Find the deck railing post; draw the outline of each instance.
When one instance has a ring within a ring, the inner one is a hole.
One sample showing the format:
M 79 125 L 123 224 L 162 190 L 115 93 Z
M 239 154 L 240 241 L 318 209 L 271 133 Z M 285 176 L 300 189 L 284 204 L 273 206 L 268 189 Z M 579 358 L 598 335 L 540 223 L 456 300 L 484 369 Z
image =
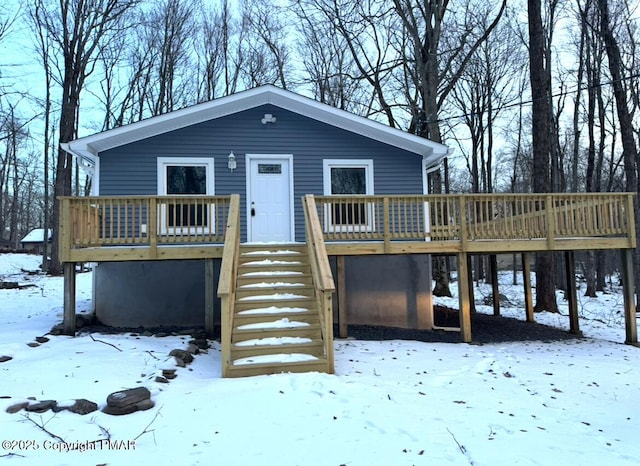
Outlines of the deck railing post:
M 467 237 L 468 235 L 467 230 L 467 226 L 465 198 L 462 194 L 458 196 L 459 208 L 459 223 L 460 239 L 462 251 L 466 251 L 467 247 Z
M 158 224 L 157 213 L 157 199 L 153 196 L 149 201 L 149 219 L 147 228 L 148 232 L 148 238 L 149 244 L 151 251 L 151 257 L 157 257 Z
M 383 199 L 383 214 L 384 236 L 384 247 L 385 253 L 389 253 L 390 249 L 391 238 L 390 225 L 390 212 L 389 199 L 386 195 Z
M 554 248 L 556 229 L 556 221 L 553 202 L 553 195 L 547 195 L 545 199 L 545 208 L 547 228 L 547 242 L 548 248 L 551 252 Z
M 58 202 L 60 202 L 60 218 L 58 226 L 59 237 L 58 252 L 60 260 L 63 262 L 67 261 L 69 258 L 71 246 L 73 239 L 74 226 L 72 221 L 71 202 L 71 198 L 59 198 Z
M 635 219 L 634 198 L 637 195 L 634 193 L 629 193 L 627 196 L 627 215 L 628 227 L 627 229 L 629 238 L 629 242 L 630 248 L 634 249 L 637 247 L 636 244 L 637 239 L 635 233 Z

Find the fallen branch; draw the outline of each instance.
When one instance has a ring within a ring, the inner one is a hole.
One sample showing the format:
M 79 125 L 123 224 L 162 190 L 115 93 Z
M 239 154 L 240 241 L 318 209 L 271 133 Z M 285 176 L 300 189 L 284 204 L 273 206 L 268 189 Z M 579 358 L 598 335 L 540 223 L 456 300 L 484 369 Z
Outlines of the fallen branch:
M 136 436 L 133 440 L 136 440 L 142 436 L 148 433 L 152 433 L 156 430 L 154 429 L 149 430 L 149 427 L 155 422 L 157 418 L 160 414 L 162 408 L 159 408 L 157 412 L 156 412 L 154 416 L 141 433 Z M 155 435 L 154 437 L 154 445 L 155 443 Z
M 47 434 L 51 437 L 59 441 L 60 442 L 64 442 L 63 438 L 53 433 L 46 428 L 44 422 L 43 424 L 42 419 L 41 417 L 41 422 L 40 424 L 33 419 L 27 414 L 23 414 L 23 417 L 28 420 L 41 430 Z
M 90 338 L 95 342 L 99 342 L 110 346 L 121 352 L 123 350 L 114 345 L 110 343 L 100 340 L 94 338 L 92 334 L 89 334 Z
M 96 422 L 95 419 L 96 418 L 92 418 L 91 422 L 98 427 L 107 440 L 111 440 L 111 434 L 109 430 Z
M 470 465 L 473 465 L 474 463 L 469 456 L 467 451 L 464 445 L 460 444 L 455 436 L 447 426 L 447 430 L 450 434 L 454 440 L 458 447 L 461 452 L 466 456 L 468 460 Z
M 26 456 L 15 453 L 6 453 L 8 454 L 0 455 L 0 458 L 11 457 L 15 456 L 18 457 L 24 457 Z

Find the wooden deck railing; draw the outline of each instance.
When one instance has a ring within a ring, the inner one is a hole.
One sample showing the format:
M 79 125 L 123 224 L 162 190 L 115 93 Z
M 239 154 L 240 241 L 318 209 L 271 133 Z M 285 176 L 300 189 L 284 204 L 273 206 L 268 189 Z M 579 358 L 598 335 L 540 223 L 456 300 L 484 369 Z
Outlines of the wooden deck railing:
M 218 296 L 221 300 L 221 340 L 222 374 L 223 378 L 227 376 L 231 357 L 231 343 L 234 313 L 235 294 L 240 242 L 240 215 L 239 196 L 234 194 L 231 198 L 228 220 L 226 230 L 226 239 L 223 251 L 218 288 Z
M 385 196 L 314 196 L 325 241 L 382 241 L 386 244 L 396 241 L 452 241 L 463 243 L 486 240 L 501 241 L 512 241 L 532 239 L 546 239 L 551 250 L 556 240 L 587 238 L 624 238 L 628 240 L 628 247 L 635 247 L 635 229 L 633 213 L 633 193 L 599 193 L 595 194 L 518 194 L 436 195 L 414 196 L 395 195 Z
M 306 196 L 314 199 L 321 233 L 330 250 L 335 251 L 338 242 L 361 243 L 351 247 L 354 254 L 425 252 L 454 253 L 461 250 L 473 253 L 491 251 L 636 248 L 633 206 L 635 193 L 597 193 L 593 194 L 518 194 L 343 196 Z M 211 257 L 215 248 L 220 249 L 215 254 L 220 257 L 229 212 L 230 196 L 100 196 L 96 197 L 62 197 L 59 230 L 60 257 L 63 262 L 169 259 Z M 160 246 L 183 246 L 179 248 L 160 248 Z M 537 240 L 527 245 L 522 240 Z M 200 246 L 201 251 L 192 248 L 186 251 L 191 246 Z M 377 241 L 383 246 L 371 246 Z M 111 246 L 120 246 L 116 252 Z
M 303 201 L 303 207 L 305 218 L 305 229 L 309 260 L 311 267 L 313 283 L 320 316 L 322 334 L 327 360 L 329 373 L 334 373 L 333 325 L 332 295 L 335 290 L 335 287 L 324 243 L 321 224 L 317 214 L 317 209 L 313 196 L 304 196 Z
M 60 197 L 60 254 L 62 258 L 68 257 L 70 250 L 111 246 L 147 247 L 154 248 L 160 245 L 183 245 L 224 243 L 225 227 L 229 211 L 230 196 L 98 196 L 96 197 Z

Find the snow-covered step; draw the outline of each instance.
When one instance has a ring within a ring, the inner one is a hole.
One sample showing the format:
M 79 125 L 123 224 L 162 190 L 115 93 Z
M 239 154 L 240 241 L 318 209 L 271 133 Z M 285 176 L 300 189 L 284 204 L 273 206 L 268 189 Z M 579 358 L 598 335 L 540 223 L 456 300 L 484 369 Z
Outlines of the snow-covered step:
M 315 291 L 305 245 L 241 245 L 236 283 L 230 356 L 228 370 L 228 376 L 244 376 L 286 372 L 326 371 L 328 362 L 325 357 L 327 353 L 323 339 Z
M 280 294 L 271 296 L 263 295 L 256 297 L 246 298 L 242 300 L 236 300 L 235 307 L 235 313 L 252 309 L 261 308 L 265 308 L 273 306 L 284 307 L 300 307 L 312 310 L 316 310 L 317 303 L 314 298 L 302 296 L 295 294 Z
M 306 358 L 303 360 L 292 359 L 287 361 L 280 358 L 275 359 L 270 362 L 235 364 L 231 364 L 228 368 L 227 375 L 230 377 L 244 377 L 268 374 L 289 373 L 300 373 L 317 371 L 318 372 L 327 372 L 327 362 L 325 358 Z
M 317 358 L 324 357 L 324 348 L 322 340 L 314 340 L 310 338 L 297 338 L 293 337 L 275 338 L 269 338 L 255 339 L 237 342 L 232 347 L 233 356 L 237 359 L 248 358 L 259 355 L 267 355 L 285 353 L 298 353 L 311 355 Z M 275 342 L 272 344 L 261 343 L 269 341 Z
M 245 325 L 233 329 L 232 343 L 236 343 L 240 341 L 272 337 L 278 338 L 289 337 L 296 337 L 318 339 L 321 337 L 320 328 L 320 324 L 313 324 L 303 323 L 307 325 L 300 325 L 285 327 L 248 327 Z
M 281 300 L 305 298 L 309 298 L 313 296 L 314 292 L 313 287 L 309 285 L 295 283 L 276 282 L 263 286 L 245 286 L 236 288 L 236 301 L 258 300 L 262 301 L 270 299 L 275 300 Z
M 297 321 L 309 323 L 317 323 L 320 317 L 316 311 L 301 307 L 271 306 L 270 308 L 254 309 L 236 312 L 234 319 L 234 324 L 238 327 L 249 324 L 254 324 L 267 322 L 277 320 L 287 319 L 290 321 Z
M 271 272 L 260 272 L 248 273 L 243 275 L 239 275 L 237 279 L 237 289 L 240 289 L 248 287 L 262 287 L 269 286 L 269 284 L 288 283 L 294 284 L 298 287 L 300 284 L 309 285 L 313 284 L 311 275 L 300 272 L 291 272 L 287 271 Z
M 265 274 L 269 272 L 273 273 L 286 272 L 294 272 L 309 273 L 309 265 L 305 262 L 294 260 L 279 260 L 267 258 L 268 259 L 255 259 L 239 264 L 238 269 L 238 275 L 244 275 L 251 272 L 261 272 Z
M 247 263 L 268 261 L 269 262 L 298 262 L 307 263 L 307 255 L 306 248 L 302 249 L 302 248 L 293 249 L 285 247 L 281 249 L 277 248 L 271 249 L 257 249 L 249 250 L 242 246 L 238 260 L 240 265 Z
M 249 243 L 241 244 L 240 251 L 241 255 L 262 255 L 267 254 L 272 255 L 295 254 L 306 254 L 308 248 L 306 244 L 302 243 L 275 243 L 271 244 L 267 243 L 260 244 L 256 243 L 253 244 Z

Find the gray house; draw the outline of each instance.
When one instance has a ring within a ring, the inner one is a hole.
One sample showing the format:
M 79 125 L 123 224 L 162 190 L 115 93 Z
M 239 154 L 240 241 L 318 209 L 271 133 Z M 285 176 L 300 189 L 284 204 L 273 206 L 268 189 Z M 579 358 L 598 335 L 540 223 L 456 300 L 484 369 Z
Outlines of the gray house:
M 305 241 L 305 221 L 301 199 L 308 194 L 320 196 L 427 195 L 427 175 L 448 153 L 448 147 L 272 86 L 263 86 L 76 140 L 64 145 L 64 150 L 80 158 L 93 176 L 93 197 L 127 196 L 133 199 L 145 196 L 226 196 L 236 194 L 240 197 L 240 243 L 296 244 Z M 172 258 L 168 260 L 119 260 L 115 248 L 111 257 L 103 255 L 94 273 L 94 305 L 97 318 L 105 324 L 119 327 L 202 326 L 205 310 L 205 269 L 203 260 Z M 357 254 L 343 254 L 338 272 L 338 257 L 330 255 L 329 260 L 334 274 L 342 277 L 342 295 L 334 298 L 334 313 L 341 313 L 338 303 L 348 308 L 348 323 L 384 325 L 412 328 L 432 328 L 431 275 L 429 254 L 363 254 L 361 248 Z M 324 223 L 325 231 L 337 231 L 346 224 L 360 223 L 363 232 L 375 230 L 365 202 L 354 209 L 331 213 L 334 223 Z M 202 226 L 213 213 L 203 208 L 179 211 L 174 208 L 158 215 L 189 218 L 190 225 Z M 221 259 L 214 259 L 214 282 L 218 283 Z M 139 235 L 145 235 L 146 224 L 139 224 Z M 220 303 L 215 305 L 219 317 Z

